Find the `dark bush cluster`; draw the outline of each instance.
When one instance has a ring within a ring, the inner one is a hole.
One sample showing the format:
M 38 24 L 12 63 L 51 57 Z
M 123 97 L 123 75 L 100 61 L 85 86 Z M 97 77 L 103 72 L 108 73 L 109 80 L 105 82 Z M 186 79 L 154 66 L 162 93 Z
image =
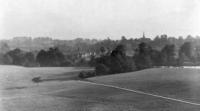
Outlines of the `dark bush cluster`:
M 84 79 L 85 78 L 92 77 L 96 76 L 96 73 L 91 71 L 82 71 L 84 72 L 80 72 L 78 76 L 80 76 L 78 77 Z
M 35 77 L 31 80 L 35 83 L 38 83 L 42 81 L 41 78 L 42 77 Z

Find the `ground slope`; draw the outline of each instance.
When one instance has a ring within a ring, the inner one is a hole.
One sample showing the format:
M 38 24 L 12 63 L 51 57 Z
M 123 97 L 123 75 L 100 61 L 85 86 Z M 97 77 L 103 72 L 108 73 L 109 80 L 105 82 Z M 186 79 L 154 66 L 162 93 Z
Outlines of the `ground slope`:
M 183 69 L 165 68 L 149 69 L 141 71 L 135 72 L 112 75 L 90 78 L 85 82 L 77 80 L 69 80 L 70 76 L 75 76 L 66 72 L 77 72 L 77 68 L 35 68 L 31 69 L 25 68 L 19 69 L 15 67 L 6 66 L 2 69 L 12 70 L 14 71 L 2 71 L 5 75 L 1 76 L 1 80 L 9 79 L 12 84 L 6 85 L 4 81 L 2 85 L 7 87 L 2 87 L 0 95 L 0 110 L 3 111 L 199 111 L 200 107 L 197 105 L 193 105 L 189 104 L 151 96 L 137 93 L 121 89 L 120 87 L 126 88 L 132 90 L 137 90 L 145 92 L 169 97 L 173 98 L 182 99 L 196 103 L 200 103 L 199 100 L 199 81 L 199 69 Z M 36 75 L 50 80 L 36 84 L 31 82 L 31 77 Z M 21 76 L 11 76 L 16 73 L 10 73 L 13 72 L 18 72 L 18 74 L 23 73 Z M 120 88 L 110 87 L 105 85 L 112 85 Z M 20 83 L 24 80 L 26 84 Z M 15 87 L 17 83 L 18 87 L 12 88 L 11 86 Z M 96 84 L 91 83 L 87 81 L 95 82 Z M 5 76 L 9 72 L 8 77 Z M 61 79 L 63 77 L 68 79 Z M 30 74 L 31 76 L 26 76 Z
M 188 68 L 152 68 L 154 69 L 149 69 L 135 72 L 131 73 L 127 73 L 112 75 L 97 77 L 91 78 L 87 80 L 97 83 L 107 84 L 124 88 L 131 89 L 144 92 L 147 93 L 153 94 L 176 99 L 183 100 L 200 104 L 200 69 Z M 183 107 L 181 106 L 176 106 L 179 107 Z

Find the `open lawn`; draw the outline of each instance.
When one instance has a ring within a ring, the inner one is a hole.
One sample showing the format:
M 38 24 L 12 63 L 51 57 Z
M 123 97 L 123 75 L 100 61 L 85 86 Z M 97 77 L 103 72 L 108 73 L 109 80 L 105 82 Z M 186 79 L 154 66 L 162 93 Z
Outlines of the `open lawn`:
M 92 68 L 87 68 L 79 67 L 81 68 L 69 67 L 44 67 L 28 68 L 16 66 L 2 65 L 0 65 L 0 89 L 8 89 L 24 87 L 29 87 L 36 84 L 31 81 L 34 77 L 41 77 L 42 80 L 46 81 L 57 80 L 62 81 L 67 80 L 76 79 L 80 71 L 87 70 L 92 70 Z
M 1 82 L 0 99 L 1 97 L 0 106 L 0 111 L 200 111 L 200 106 L 171 100 L 133 92 L 126 90 L 120 88 L 125 88 L 127 89 L 140 91 L 148 93 L 190 102 L 200 104 L 200 69 L 182 68 L 157 68 L 144 70 L 135 72 L 112 75 L 97 77 L 90 78 L 86 79 L 86 82 L 77 80 L 75 80 L 76 71 L 85 70 L 89 70 L 84 68 L 48 68 L 28 68 L 13 66 L 0 66 L 0 76 Z M 39 76 L 46 81 L 39 83 L 32 83 L 31 78 Z M 118 88 L 105 86 L 108 85 L 112 85 L 118 87 Z M 87 81 L 94 82 L 98 84 L 93 84 Z M 68 73 L 73 72 L 75 73 Z
M 101 83 L 113 85 L 127 88 L 132 89 L 139 90 L 145 92 L 161 95 L 169 97 L 172 97 L 185 99 L 193 101 L 198 102 L 200 103 L 200 69 L 184 68 L 155 68 L 153 69 L 149 69 L 136 72 L 132 73 L 117 74 L 115 75 L 106 76 L 91 78 L 89 80 L 99 83 Z

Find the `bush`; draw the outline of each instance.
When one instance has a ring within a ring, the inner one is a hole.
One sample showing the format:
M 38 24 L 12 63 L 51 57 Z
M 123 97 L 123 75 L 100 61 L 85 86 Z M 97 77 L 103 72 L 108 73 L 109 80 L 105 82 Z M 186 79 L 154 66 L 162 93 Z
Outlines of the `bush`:
M 94 77 L 96 75 L 95 72 L 86 72 L 84 71 L 79 73 L 79 77 L 82 78 Z
M 109 74 L 109 70 L 110 71 L 108 67 L 106 65 L 102 64 L 98 64 L 95 68 L 96 74 L 98 75 L 102 75 Z
M 35 77 L 31 80 L 35 83 L 37 83 L 42 81 L 41 78 L 42 77 Z

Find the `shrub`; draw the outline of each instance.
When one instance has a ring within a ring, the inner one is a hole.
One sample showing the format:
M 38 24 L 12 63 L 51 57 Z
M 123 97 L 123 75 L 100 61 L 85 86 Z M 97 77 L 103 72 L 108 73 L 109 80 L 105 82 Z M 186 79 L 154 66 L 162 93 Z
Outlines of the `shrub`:
M 83 78 L 94 77 L 96 75 L 95 72 L 90 72 L 92 71 L 88 72 L 83 71 L 81 72 L 80 72 L 78 76 L 81 78 Z
M 36 83 L 43 81 L 41 79 L 41 78 L 42 77 L 35 77 L 31 80 Z
M 106 65 L 102 64 L 98 64 L 95 68 L 96 74 L 98 75 L 102 75 L 109 74 L 109 70 L 110 71 L 108 67 Z

